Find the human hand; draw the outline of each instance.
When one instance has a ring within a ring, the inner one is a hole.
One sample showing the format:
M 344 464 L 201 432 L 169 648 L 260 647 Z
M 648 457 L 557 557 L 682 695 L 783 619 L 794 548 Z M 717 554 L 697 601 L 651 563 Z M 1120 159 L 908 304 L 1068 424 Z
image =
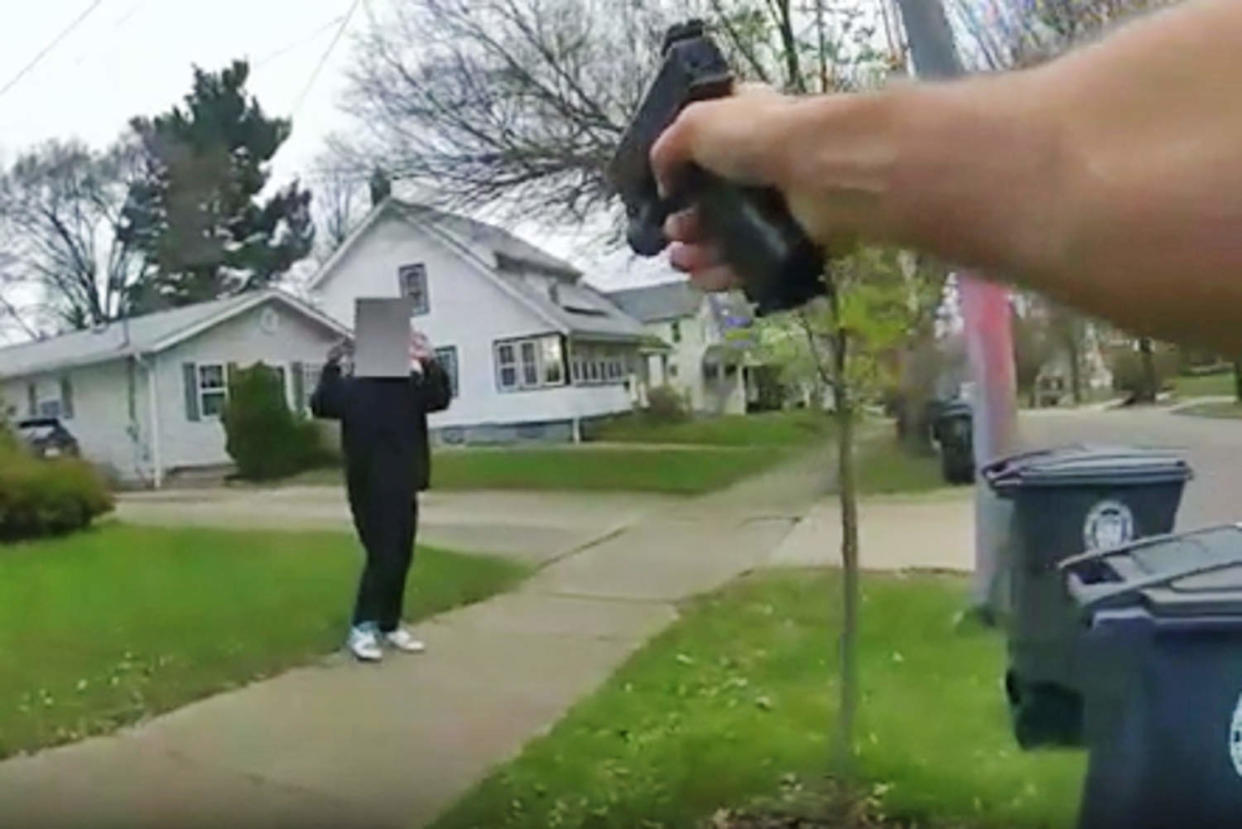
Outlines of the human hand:
M 327 362 L 332 363 L 338 363 L 348 357 L 352 356 L 353 350 L 353 346 L 352 342 L 346 339 L 342 339 L 331 347 L 327 354 Z
M 662 193 L 676 192 L 680 172 L 691 163 L 739 184 L 774 187 L 782 192 L 791 213 L 811 238 L 838 251 L 851 224 L 841 213 L 842 206 L 834 205 L 813 176 L 807 176 L 801 158 L 816 155 L 825 139 L 814 115 L 830 98 L 795 98 L 761 85 L 740 85 L 733 96 L 690 104 L 663 134 L 652 149 L 651 163 Z M 669 252 L 670 264 L 690 274 L 693 284 L 703 291 L 722 291 L 739 287 L 739 279 L 723 261 L 718 243 L 707 235 L 694 208 L 670 215 L 663 230 L 672 243 Z
M 421 367 L 434 358 L 434 350 L 428 338 L 421 332 L 416 331 L 411 334 L 410 351 L 411 364 L 415 367 Z

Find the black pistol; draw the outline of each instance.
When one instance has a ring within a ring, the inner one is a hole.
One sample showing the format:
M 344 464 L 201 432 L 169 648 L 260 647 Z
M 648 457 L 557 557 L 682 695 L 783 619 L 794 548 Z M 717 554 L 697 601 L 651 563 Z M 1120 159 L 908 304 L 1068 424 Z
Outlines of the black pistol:
M 776 189 L 739 186 L 695 166 L 678 181 L 679 191 L 661 200 L 649 161 L 650 148 L 686 105 L 696 101 L 731 95 L 734 76 L 722 53 L 706 33 L 703 21 L 693 20 L 671 28 L 664 38 L 662 66 L 608 167 L 608 178 L 623 199 L 628 217 L 627 240 L 634 253 L 652 258 L 669 245 L 662 228 L 667 216 L 691 204 L 698 209 L 705 232 L 721 249 L 725 260 L 742 281 L 744 291 L 759 315 L 795 308 L 824 293 L 825 252 L 808 238 L 789 212 L 782 195 Z

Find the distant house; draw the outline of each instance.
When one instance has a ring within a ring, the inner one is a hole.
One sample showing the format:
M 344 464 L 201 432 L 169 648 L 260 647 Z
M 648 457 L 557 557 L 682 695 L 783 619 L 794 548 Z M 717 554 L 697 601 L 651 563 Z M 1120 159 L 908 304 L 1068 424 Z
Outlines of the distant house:
M 228 464 L 224 432 L 218 417 L 228 397 L 227 378 L 230 365 L 248 366 L 260 361 L 281 371 L 289 404 L 303 410 L 327 348 L 351 332 L 342 325 L 294 297 L 278 290 L 268 290 L 129 319 L 109 326 L 0 349 L 0 400 L 12 418 L 45 416 L 61 418 L 80 443 L 83 455 L 125 482 L 159 486 L 171 471 Z
M 648 354 L 644 378 L 648 386 L 670 385 L 680 390 L 693 410 L 700 413 L 719 414 L 743 413 L 758 405 L 762 385 L 769 371 L 748 354 L 743 334 L 752 321 L 749 309 L 738 298 L 724 295 L 707 296 L 695 290 L 685 279 L 612 292 L 608 296 L 624 311 L 642 322 L 648 335 L 671 344 L 671 352 Z
M 575 267 L 501 229 L 482 222 L 390 197 L 382 202 L 308 283 L 312 302 L 343 325 L 352 325 L 356 298 L 410 296 L 413 307 L 412 326 L 428 335 L 454 380 L 455 399 L 447 411 L 432 416 L 430 425 L 437 439 L 448 443 L 575 439 L 582 422 L 631 409 L 643 396 L 638 369 L 649 354 L 664 353 L 668 346 L 647 336 L 643 326 L 590 286 Z

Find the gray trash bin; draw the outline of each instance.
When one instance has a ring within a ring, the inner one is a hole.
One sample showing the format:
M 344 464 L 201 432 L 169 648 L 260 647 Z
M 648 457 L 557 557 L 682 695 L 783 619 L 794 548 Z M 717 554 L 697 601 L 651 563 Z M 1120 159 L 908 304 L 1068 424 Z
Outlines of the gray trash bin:
M 984 478 L 1000 497 L 1011 500 L 1014 506 L 1005 572 L 1011 612 L 1008 622 L 1009 666 L 1005 679 L 1015 737 L 1024 749 L 1047 745 L 1079 745 L 1082 738 L 1082 707 L 1074 651 L 1077 629 L 1074 611 L 1056 567 L 1061 560 L 1082 552 L 1118 546 L 1133 539 L 1171 532 L 1190 469 L 1184 461 L 1170 453 L 1132 448 L 1079 445 L 1022 454 L 995 462 L 983 470 Z
M 1078 825 L 1084 829 L 1169 829 L 1176 827 L 1242 827 L 1242 528 L 1233 525 L 1143 541 L 1117 550 L 1085 555 L 1063 563 L 1068 588 L 1084 622 L 1079 648 L 1085 663 L 1086 741 L 1090 754 Z
M 942 475 L 948 484 L 971 484 L 975 477 L 975 460 L 973 448 L 973 412 L 970 404 L 962 399 L 939 403 L 934 410 L 932 424 L 932 434 L 939 448 L 941 459 Z

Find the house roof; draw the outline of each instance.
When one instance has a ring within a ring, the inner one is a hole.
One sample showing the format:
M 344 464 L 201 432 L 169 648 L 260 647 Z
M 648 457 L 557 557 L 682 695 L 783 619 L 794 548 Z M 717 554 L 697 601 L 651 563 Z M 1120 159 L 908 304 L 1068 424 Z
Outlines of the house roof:
M 126 322 L 115 322 L 102 329 L 77 331 L 44 340 L 0 348 L 0 377 L 16 377 L 99 363 L 135 354 L 157 353 L 269 301 L 276 301 L 342 335 L 349 335 L 348 330 L 290 294 L 276 289 L 269 289 L 131 318 Z
M 639 340 L 644 334 L 641 323 L 625 313 L 606 297 L 583 281 L 581 272 L 569 263 L 520 239 L 503 228 L 425 205 L 409 203 L 390 197 L 380 205 L 323 266 L 309 284 L 310 290 L 317 290 L 332 276 L 340 259 L 384 216 L 395 216 L 430 233 L 484 273 L 554 328 L 566 334 L 589 338 Z
M 677 280 L 641 287 L 621 290 L 609 293 L 608 297 L 628 314 L 644 323 L 649 323 L 693 316 L 699 310 L 702 300 L 702 294 L 695 290 L 687 280 Z

